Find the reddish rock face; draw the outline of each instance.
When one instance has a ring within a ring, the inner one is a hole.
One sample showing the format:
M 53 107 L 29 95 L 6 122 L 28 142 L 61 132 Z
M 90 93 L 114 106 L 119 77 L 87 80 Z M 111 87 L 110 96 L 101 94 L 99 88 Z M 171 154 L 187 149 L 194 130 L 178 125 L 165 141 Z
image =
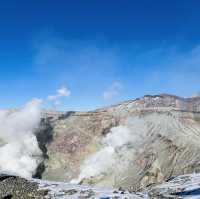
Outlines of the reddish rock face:
M 127 126 L 131 134 L 130 140 L 123 145 L 114 149 L 114 165 L 113 162 L 106 164 L 105 169 L 101 174 L 88 179 L 82 179 L 83 183 L 91 183 L 99 185 L 107 185 L 117 187 L 133 187 L 133 189 L 139 189 L 148 186 L 153 183 L 158 183 L 172 176 L 198 171 L 200 168 L 198 161 L 200 158 L 199 152 L 200 148 L 200 97 L 188 98 L 182 98 L 171 95 L 158 95 L 154 96 L 145 96 L 140 99 L 132 100 L 113 106 L 89 112 L 57 113 L 44 113 L 45 117 L 51 117 L 53 129 L 53 134 L 52 141 L 47 144 L 47 154 L 50 158 L 45 161 L 46 169 L 43 175 L 44 179 L 68 181 L 78 178 L 88 158 L 96 154 L 107 146 L 103 141 L 111 132 L 112 127 L 119 126 Z M 96 161 L 99 167 L 101 160 L 97 158 Z M 109 158 L 109 153 L 104 155 Z M 122 139 L 127 136 L 125 134 Z M 109 164 L 113 164 L 111 168 Z
M 69 135 L 60 136 L 53 145 L 52 145 L 56 152 L 65 154 L 67 153 L 71 155 L 73 155 L 77 152 L 82 150 L 87 143 L 88 142 L 84 143 L 84 140 L 80 139 L 81 138 L 77 135 L 73 134 L 69 134 Z

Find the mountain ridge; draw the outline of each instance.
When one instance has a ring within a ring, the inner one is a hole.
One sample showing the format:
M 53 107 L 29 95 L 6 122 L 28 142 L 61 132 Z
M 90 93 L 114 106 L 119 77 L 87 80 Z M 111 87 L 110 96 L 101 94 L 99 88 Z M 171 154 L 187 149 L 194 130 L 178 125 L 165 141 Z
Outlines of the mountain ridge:
M 92 184 L 101 186 L 122 187 L 128 188 L 132 187 L 133 190 L 144 188 L 152 183 L 160 183 L 173 176 L 195 172 L 200 169 L 198 162 L 200 156 L 198 152 L 200 149 L 199 145 L 200 141 L 200 97 L 184 98 L 167 94 L 159 95 L 146 95 L 141 98 L 126 101 L 113 106 L 106 107 L 92 111 L 71 112 L 53 112 L 55 115 L 50 112 L 46 112 L 46 117 L 52 127 L 51 136 L 51 141 L 43 144 L 46 148 L 48 158 L 44 163 L 45 167 L 44 171 L 41 175 L 43 179 L 65 181 L 69 181 L 80 178 L 86 168 L 94 169 L 93 166 L 86 163 L 93 158 L 97 158 L 97 166 L 103 165 L 97 156 L 104 151 L 109 143 L 105 143 L 105 141 L 118 135 L 120 140 L 130 134 L 130 139 L 124 141 L 123 145 L 117 147 L 113 155 L 117 159 L 113 159 L 112 155 L 109 159 L 114 161 L 114 164 L 119 164 L 119 168 L 112 168 L 109 161 L 105 159 L 102 161 L 107 163 L 105 171 L 100 171 L 101 175 L 95 174 L 97 176 L 90 176 L 82 178 L 80 182 L 84 184 Z M 123 167 L 120 166 L 124 164 L 123 159 L 127 161 L 127 166 Z M 106 153 L 103 157 L 110 156 Z M 122 129 L 124 132 L 117 131 Z

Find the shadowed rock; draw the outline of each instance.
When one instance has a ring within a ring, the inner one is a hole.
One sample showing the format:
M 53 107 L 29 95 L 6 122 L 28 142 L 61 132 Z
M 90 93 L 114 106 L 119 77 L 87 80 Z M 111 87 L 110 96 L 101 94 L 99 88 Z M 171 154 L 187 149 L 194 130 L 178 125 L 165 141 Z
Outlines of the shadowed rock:
M 43 199 L 46 195 L 47 197 L 48 190 L 39 190 L 39 187 L 37 183 L 36 182 L 32 182 L 22 178 L 14 176 L 7 176 L 4 174 L 0 176 L 0 199 L 12 198 L 13 199 Z

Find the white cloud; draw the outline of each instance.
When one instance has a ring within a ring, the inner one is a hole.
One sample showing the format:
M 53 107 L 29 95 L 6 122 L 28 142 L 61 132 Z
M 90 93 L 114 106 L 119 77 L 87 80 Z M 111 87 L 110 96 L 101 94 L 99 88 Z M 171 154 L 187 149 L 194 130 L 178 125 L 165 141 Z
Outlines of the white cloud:
M 103 98 L 106 100 L 110 100 L 117 96 L 121 91 L 122 87 L 121 83 L 117 82 L 113 82 L 111 86 L 105 91 L 103 93 Z
M 70 96 L 71 92 L 68 88 L 64 87 L 61 87 L 61 88 L 57 90 L 58 95 L 61 96 L 67 97 Z
M 71 95 L 71 91 L 66 87 L 62 86 L 64 87 L 62 87 L 57 90 L 55 95 L 51 95 L 47 97 L 49 98 L 46 98 L 50 101 L 54 102 L 55 105 L 59 105 L 60 103 L 60 101 L 59 100 L 64 97 L 69 97 Z

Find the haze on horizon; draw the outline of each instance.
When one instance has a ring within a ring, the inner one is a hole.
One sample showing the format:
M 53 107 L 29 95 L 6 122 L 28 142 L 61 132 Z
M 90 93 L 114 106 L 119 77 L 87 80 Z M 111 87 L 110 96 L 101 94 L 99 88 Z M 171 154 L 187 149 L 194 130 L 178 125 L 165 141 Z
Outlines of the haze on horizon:
M 170 1 L 148 0 L 119 0 L 99 1 L 95 0 L 75 1 L 42 1 L 8 0 L 0 3 L 0 89 L 2 93 L 0 99 L 0 108 L 12 108 L 19 107 L 34 98 L 44 99 L 44 107 L 62 110 L 88 110 L 149 94 L 169 93 L 185 97 L 197 94 L 200 90 L 200 20 L 200 2 L 193 0 L 178 0 Z

